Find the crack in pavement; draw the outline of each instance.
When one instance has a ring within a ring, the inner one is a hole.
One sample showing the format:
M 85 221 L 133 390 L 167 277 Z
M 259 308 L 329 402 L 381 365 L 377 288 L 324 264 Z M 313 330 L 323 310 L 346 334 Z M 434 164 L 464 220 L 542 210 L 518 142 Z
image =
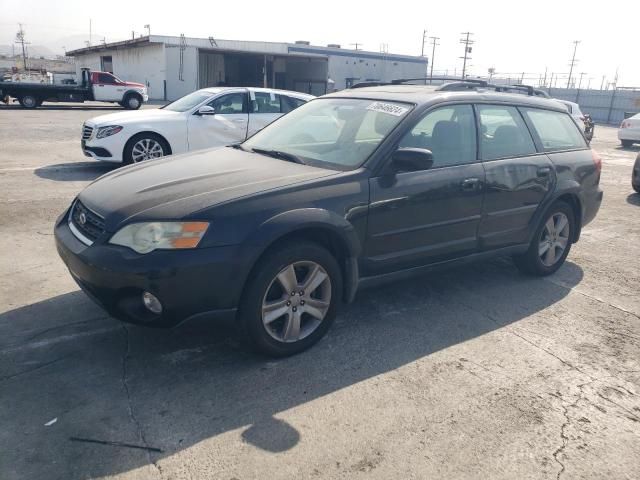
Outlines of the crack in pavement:
M 69 354 L 58 358 L 44 363 L 32 368 L 19 372 L 1 377 L 0 382 L 2 382 L 24 375 L 34 372 L 51 365 L 61 361 L 73 355 L 74 354 Z
M 160 477 L 163 478 L 163 474 L 162 469 L 156 461 L 152 458 L 151 453 L 148 449 L 152 448 L 149 445 L 144 434 L 141 424 L 135 415 L 127 379 L 127 365 L 130 355 L 130 344 L 129 331 L 126 325 L 122 324 L 122 328 L 124 329 L 125 343 L 125 352 L 122 358 L 122 376 L 121 380 L 126 395 L 128 411 L 131 422 L 135 425 L 139 439 L 147 449 L 146 453 L 149 464 L 153 466 L 157 471 Z

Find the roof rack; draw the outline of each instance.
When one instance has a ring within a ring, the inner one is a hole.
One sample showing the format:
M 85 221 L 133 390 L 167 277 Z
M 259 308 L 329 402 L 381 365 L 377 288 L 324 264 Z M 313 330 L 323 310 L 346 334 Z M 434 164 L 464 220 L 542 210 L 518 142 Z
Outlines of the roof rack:
M 395 79 L 390 82 L 371 81 L 365 82 L 361 82 L 350 87 L 351 89 L 376 86 L 395 85 L 402 85 L 414 81 L 440 81 L 449 82 L 438 86 L 437 90 L 442 91 L 458 91 L 475 90 L 479 88 L 491 89 L 497 92 L 517 91 L 524 92 L 529 96 L 540 96 L 546 98 L 550 98 L 547 92 L 529 85 L 519 84 L 512 85 L 508 84 L 494 84 L 482 79 L 475 79 L 444 76 L 442 77 L 423 77 Z

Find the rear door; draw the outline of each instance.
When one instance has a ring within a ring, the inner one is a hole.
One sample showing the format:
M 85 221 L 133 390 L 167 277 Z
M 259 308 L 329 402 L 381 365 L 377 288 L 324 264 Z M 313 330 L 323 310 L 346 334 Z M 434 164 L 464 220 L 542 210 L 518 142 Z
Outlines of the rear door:
M 281 95 L 268 90 L 251 89 L 250 94 L 250 103 L 249 124 L 247 136 L 251 136 L 256 132 L 260 130 L 281 116 L 284 112 L 281 104 L 283 100 Z
M 485 173 L 482 163 L 477 159 L 476 136 L 476 123 L 472 107 L 466 103 L 440 107 L 430 111 L 399 142 L 399 148 L 420 148 L 432 150 L 434 163 L 430 170 L 390 173 L 370 180 L 370 208 L 363 274 L 367 275 L 384 273 L 463 256 L 477 251 L 477 231 L 481 216 Z
M 486 172 L 486 189 L 479 233 L 480 249 L 488 250 L 527 242 L 530 222 L 536 210 L 550 192 L 555 180 L 554 170 L 548 156 L 543 152 L 538 153 L 532 136 L 519 110 L 515 106 L 479 104 L 476 108 L 480 134 L 479 150 Z
M 227 145 L 240 142 L 246 138 L 248 125 L 248 97 L 246 91 L 235 91 L 221 94 L 206 104 L 214 108 L 215 113 L 211 115 L 200 115 L 196 112 L 188 117 L 188 142 L 190 151 Z

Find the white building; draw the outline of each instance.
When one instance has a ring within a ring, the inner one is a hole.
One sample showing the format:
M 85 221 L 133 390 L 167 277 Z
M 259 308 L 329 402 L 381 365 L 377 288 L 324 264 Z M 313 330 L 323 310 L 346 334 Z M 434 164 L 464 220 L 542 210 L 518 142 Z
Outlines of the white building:
M 98 45 L 67 52 L 68 56 L 75 57 L 77 70 L 84 67 L 94 70 L 109 71 L 124 80 L 145 83 L 148 87 L 150 98 L 156 100 L 173 100 L 200 88 L 219 85 L 269 87 L 293 90 L 319 95 L 338 89 L 343 89 L 362 81 L 389 81 L 396 78 L 425 77 L 427 72 L 427 58 L 359 50 L 342 49 L 339 45 L 313 46 L 306 42 L 285 43 L 205 39 L 151 35 L 121 42 Z

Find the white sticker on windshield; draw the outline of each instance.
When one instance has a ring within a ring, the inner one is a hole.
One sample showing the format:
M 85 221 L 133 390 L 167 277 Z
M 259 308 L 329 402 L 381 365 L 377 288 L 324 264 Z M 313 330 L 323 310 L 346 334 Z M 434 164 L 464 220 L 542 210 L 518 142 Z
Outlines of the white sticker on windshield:
M 368 110 L 385 113 L 396 116 L 401 116 L 405 114 L 409 109 L 395 104 L 380 102 L 374 102 L 367 107 L 367 111 Z

